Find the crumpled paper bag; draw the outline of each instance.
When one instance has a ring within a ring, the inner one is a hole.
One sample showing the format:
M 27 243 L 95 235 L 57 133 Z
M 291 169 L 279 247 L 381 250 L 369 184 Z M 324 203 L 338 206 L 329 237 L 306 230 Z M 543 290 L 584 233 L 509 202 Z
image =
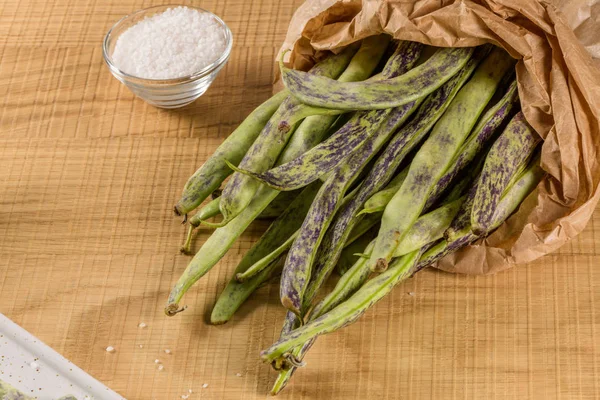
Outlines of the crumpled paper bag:
M 473 46 L 491 43 L 502 47 L 518 60 L 516 68 L 521 107 L 527 120 L 544 140 L 542 151 L 542 167 L 548 172 L 547 177 L 524 202 L 516 213 L 489 237 L 441 260 L 436 267 L 448 271 L 472 274 L 495 273 L 519 263 L 526 263 L 555 250 L 582 231 L 592 214 L 600 198 L 600 165 L 598 161 L 600 146 L 600 74 L 590 53 L 600 55 L 599 0 L 565 0 L 552 3 L 542 0 L 380 0 L 349 1 L 307 0 L 293 15 L 282 50 L 293 49 L 286 57 L 286 64 L 305 71 L 329 50 L 336 51 L 353 42 L 374 34 L 387 33 L 398 39 L 416 41 L 430 45 L 445 47 Z M 275 84 L 281 86 L 277 74 Z M 567 9 L 567 17 L 560 9 Z

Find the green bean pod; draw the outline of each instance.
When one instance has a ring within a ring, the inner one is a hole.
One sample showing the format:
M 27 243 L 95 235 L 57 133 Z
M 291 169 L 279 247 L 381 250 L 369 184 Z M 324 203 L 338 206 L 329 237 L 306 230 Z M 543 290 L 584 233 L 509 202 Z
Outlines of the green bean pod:
M 367 260 L 359 257 L 353 257 L 356 259 L 348 270 L 342 276 L 331 293 L 319 303 L 311 313 L 308 320 L 311 321 L 328 312 L 344 301 L 365 283 L 370 273 L 369 267 L 365 268 Z M 280 371 L 276 381 L 272 387 L 271 394 L 276 395 L 286 386 L 297 367 L 290 365 Z M 292 357 L 296 360 L 301 361 L 305 355 L 310 350 L 316 339 L 314 338 L 293 349 L 291 353 Z M 370 248 L 361 245 L 360 251 L 369 252 Z M 368 242 L 363 245 L 368 245 Z
M 448 169 L 460 148 L 475 124 L 479 116 L 493 95 L 501 79 L 509 69 L 514 66 L 514 61 L 502 49 L 494 49 L 475 71 L 473 76 L 460 90 L 444 114 L 434 126 L 430 135 L 413 159 L 407 176 L 400 189 L 387 205 L 382 218 L 382 224 L 370 262 L 370 268 L 375 271 L 385 270 L 399 243 L 423 210 L 434 187 Z
M 284 101 L 262 130 L 239 164 L 240 169 L 256 172 L 262 172 L 272 167 L 292 135 L 296 126 L 290 127 L 284 130 L 278 129 L 281 118 L 297 111 L 298 101 L 290 95 Z M 238 215 L 252 200 L 256 192 L 260 186 L 259 182 L 244 174 L 235 173 L 224 187 L 220 208 L 224 218 L 223 224 L 226 224 Z M 366 38 L 362 43 L 358 52 L 362 54 L 368 51 L 369 55 L 366 61 L 373 68 L 369 71 L 370 75 L 384 53 L 389 40 L 370 40 Z M 337 78 L 350 62 L 354 61 L 356 57 L 351 60 L 345 58 L 336 64 L 337 68 L 328 71 L 329 78 Z M 310 76 L 315 75 L 314 71 L 306 74 Z M 362 63 L 366 57 L 360 57 Z
M 287 89 L 276 94 L 256 108 L 227 138 L 215 151 L 209 159 L 190 177 L 185 185 L 181 198 L 174 207 L 175 215 L 185 215 L 200 205 L 232 172 L 225 163 L 225 159 L 234 164 L 238 164 L 270 118 L 289 94 Z
M 401 186 L 408 173 L 408 168 L 405 168 L 398 174 L 382 189 L 372 195 L 365 203 L 362 210 L 357 215 L 376 213 L 384 211 L 386 205 Z
M 279 257 L 272 257 L 265 267 L 251 276 L 244 280 L 244 282 L 253 281 L 248 285 L 240 285 L 236 277 L 244 272 L 266 256 L 282 246 L 287 240 L 299 227 L 319 188 L 320 184 L 316 183 L 306 187 L 290 205 L 283 214 L 274 221 L 269 228 L 244 256 L 236 268 L 234 275 L 215 305 L 211 318 L 211 323 L 223 323 L 227 321 L 245 299 L 241 294 L 250 294 L 248 287 L 253 284 L 258 285 L 271 274 L 262 272 L 272 267 Z M 256 276 L 260 277 L 252 281 Z M 218 228 L 213 235 L 218 231 Z
M 304 72 L 288 69 L 280 62 L 282 78 L 285 85 L 291 93 L 303 103 L 315 106 L 336 109 L 361 110 L 384 109 L 401 106 L 426 96 L 436 90 L 459 71 L 466 63 L 472 55 L 473 48 L 444 48 L 439 50 L 426 62 L 404 74 L 394 78 L 377 81 L 344 83 L 321 77 L 310 76 Z
M 362 81 L 368 79 L 381 79 L 380 74 L 369 78 L 376 66 L 373 62 L 378 62 L 381 58 L 386 59 L 390 57 L 402 44 L 393 40 L 384 53 L 380 53 L 381 46 L 386 45 L 390 42 L 391 36 L 384 34 L 370 37 L 364 40 L 359 51 L 354 57 L 352 61 L 337 80 L 340 82 L 351 82 Z M 338 115 L 348 112 L 348 110 L 340 110 L 328 108 L 313 107 L 303 103 L 298 103 L 295 107 L 282 116 L 278 127 L 281 131 L 285 131 L 303 119 L 312 116 L 316 116 L 334 118 Z M 392 53 L 390 55 L 386 54 L 388 52 Z
M 458 212 L 466 196 L 463 196 L 442 206 L 430 212 L 419 217 L 399 244 L 394 253 L 394 257 L 399 257 L 419 249 L 428 244 L 442 238 L 444 233 Z
M 285 252 L 290 248 L 293 242 L 298 235 L 299 229 L 292 234 L 289 238 L 278 247 L 262 258 L 256 262 L 243 272 L 236 273 L 235 277 L 238 282 L 243 282 L 254 276 L 269 266 L 274 261 L 278 259 Z
M 504 131 L 492 146 L 486 158 L 482 173 L 479 179 L 478 187 L 473 200 L 473 207 L 471 213 L 471 225 L 475 233 L 483 233 L 489 230 L 489 225 L 504 190 L 510 181 L 527 162 L 542 139 L 527 123 L 522 112 L 519 112 L 510 122 Z

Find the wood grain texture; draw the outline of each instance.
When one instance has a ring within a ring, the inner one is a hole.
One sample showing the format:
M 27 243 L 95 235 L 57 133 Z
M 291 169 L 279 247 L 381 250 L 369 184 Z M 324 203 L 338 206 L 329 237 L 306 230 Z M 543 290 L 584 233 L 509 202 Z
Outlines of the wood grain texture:
M 160 3 L 156 1 L 0 0 L 0 271 L 0 311 L 128 399 L 176 399 L 193 389 L 190 399 L 265 399 L 275 375 L 257 357 L 278 335 L 283 314 L 276 285 L 263 287 L 241 310 L 231 323 L 217 327 L 206 324 L 207 315 L 238 261 L 267 225 L 255 222 L 220 264 L 192 289 L 184 300 L 191 308 L 174 318 L 165 317 L 162 311 L 167 293 L 190 259 L 176 252 L 185 232 L 170 210 L 186 180 L 243 118 L 270 94 L 273 60 L 293 12 L 302 1 L 239 0 L 187 2 L 219 13 L 234 32 L 235 44 L 230 60 L 208 92 L 191 106 L 175 111 L 158 110 L 137 99 L 113 78 L 103 64 L 100 45 L 104 34 L 117 19 L 132 11 Z M 307 358 L 308 367 L 298 372 L 282 399 L 600 399 L 600 350 L 600 239 L 596 238 L 600 217 L 597 212 L 584 234 L 552 255 L 495 276 L 461 276 L 426 270 L 404 284 L 351 327 L 320 339 Z M 195 242 L 197 247 L 211 231 L 202 229 Z M 159 358 L 165 369 L 159 372 L 154 360 Z M 110 345 L 117 349 L 112 355 L 103 350 Z

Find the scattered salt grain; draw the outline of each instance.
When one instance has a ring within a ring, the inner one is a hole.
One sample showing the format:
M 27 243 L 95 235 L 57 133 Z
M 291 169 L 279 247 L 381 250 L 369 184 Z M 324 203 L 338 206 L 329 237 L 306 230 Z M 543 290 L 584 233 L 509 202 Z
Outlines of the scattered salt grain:
M 154 361 L 157 365 L 158 363 L 159 365 L 160 361 L 159 359 L 155 359 Z
M 167 354 L 171 354 L 171 350 L 170 349 L 166 349 L 163 351 Z
M 164 366 L 162 365 L 160 365 L 156 368 L 160 371 L 162 371 L 164 368 Z
M 414 296 L 416 294 L 414 292 L 410 292 L 408 293 L 410 296 Z
M 223 53 L 227 45 L 225 32 L 221 24 L 210 14 L 182 6 L 170 8 L 163 12 L 142 20 L 122 33 L 117 40 L 112 56 L 112 60 L 119 69 L 134 76 L 149 79 L 171 79 L 190 75 L 203 69 L 218 59 Z
M 137 326 L 140 328 L 146 328 L 147 326 L 147 324 L 143 322 L 142 322 Z
M 236 373 L 237 378 L 238 377 L 242 377 L 242 374 L 240 373 Z
M 189 397 L 189 395 L 181 395 L 181 398 L 184 399 L 188 399 Z
M 189 389 L 188 391 L 190 394 L 193 393 L 192 389 Z
M 202 386 L 202 388 L 207 388 L 209 386 L 208 383 L 204 383 Z
M 34 361 L 30 363 L 30 367 L 35 370 L 38 370 L 39 368 L 39 364 Z
M 112 346 L 108 346 L 106 349 L 107 352 L 111 353 L 115 351 L 115 348 Z
M 140 343 L 139 348 L 143 348 L 143 345 L 141 344 Z

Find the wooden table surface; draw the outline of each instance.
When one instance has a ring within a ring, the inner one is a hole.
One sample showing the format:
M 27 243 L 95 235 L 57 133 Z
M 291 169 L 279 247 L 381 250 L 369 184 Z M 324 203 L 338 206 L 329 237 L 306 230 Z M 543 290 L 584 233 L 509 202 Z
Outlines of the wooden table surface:
M 302 1 L 252 0 L 209 0 L 190 3 L 217 12 L 229 25 L 236 39 L 230 60 L 206 95 L 186 108 L 170 111 L 155 109 L 135 97 L 110 75 L 102 60 L 101 43 L 106 30 L 123 15 L 160 2 L 124 0 L 0 0 L 0 311 L 128 399 L 178 399 L 192 389 L 191 399 L 265 399 L 276 374 L 259 362 L 258 353 L 277 337 L 283 315 L 276 286 L 263 287 L 228 325 L 208 326 L 206 318 L 237 262 L 266 225 L 256 222 L 219 265 L 187 294 L 188 311 L 172 319 L 164 316 L 163 307 L 170 288 L 190 259 L 177 253 L 185 231 L 170 210 L 186 179 L 246 115 L 269 95 L 274 58 L 294 10 Z M 600 399 L 600 269 L 599 212 L 584 233 L 552 255 L 495 276 L 462 276 L 426 270 L 404 284 L 351 327 L 319 340 L 307 358 L 308 366 L 297 373 L 282 399 Z M 165 369 L 159 372 L 154 360 L 159 358 Z M 202 230 L 196 248 L 210 231 Z M 117 349 L 113 354 L 104 351 L 109 344 Z

